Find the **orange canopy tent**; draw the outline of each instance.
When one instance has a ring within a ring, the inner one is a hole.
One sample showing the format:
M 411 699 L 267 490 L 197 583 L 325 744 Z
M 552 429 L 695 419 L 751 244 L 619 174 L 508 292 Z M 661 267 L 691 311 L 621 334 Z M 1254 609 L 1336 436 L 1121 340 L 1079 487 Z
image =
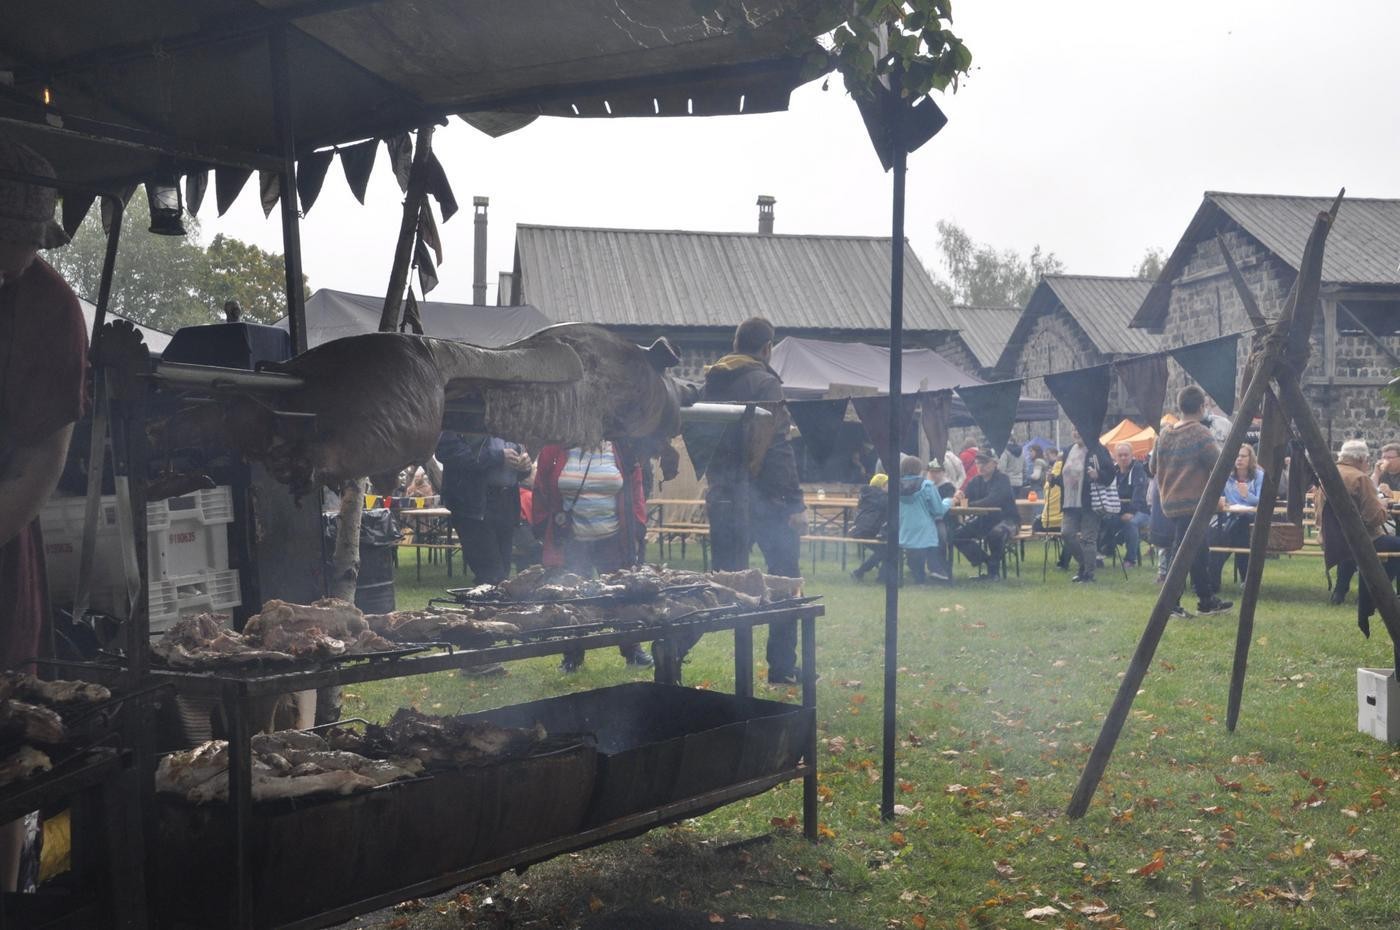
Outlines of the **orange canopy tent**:
M 1126 417 L 1115 427 L 1100 437 L 1100 443 L 1112 453 L 1117 444 L 1127 441 L 1132 447 L 1133 457 L 1144 460 L 1154 447 L 1157 433 L 1152 427 L 1141 427 Z

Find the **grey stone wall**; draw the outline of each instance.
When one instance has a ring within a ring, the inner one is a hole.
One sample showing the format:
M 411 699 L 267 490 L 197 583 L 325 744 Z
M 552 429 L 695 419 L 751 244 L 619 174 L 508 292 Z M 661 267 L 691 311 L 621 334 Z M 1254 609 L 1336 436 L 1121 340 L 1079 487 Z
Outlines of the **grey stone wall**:
M 1250 329 L 1243 305 L 1227 275 L 1218 245 L 1212 236 L 1197 243 L 1184 272 L 1175 280 L 1164 332 L 1164 346 L 1169 348 Z M 1348 438 L 1359 437 L 1367 440 L 1373 448 L 1400 435 L 1400 429 L 1388 419 L 1388 408 L 1377 386 L 1308 384 L 1326 378 L 1324 319 L 1319 307 L 1312 335 L 1312 352 L 1304 378 L 1304 390 L 1321 425 L 1335 447 Z M 1263 312 L 1270 317 L 1278 316 L 1297 273 L 1232 223 L 1224 228 L 1225 241 Z M 1340 380 L 1362 378 L 1383 381 L 1391 377 L 1392 363 L 1366 335 L 1337 335 L 1334 377 Z M 1191 380 L 1174 361 L 1169 364 L 1167 410 L 1172 409 L 1176 392 Z M 1244 390 L 1244 369 L 1251 346 L 1249 336 L 1240 339 L 1237 362 L 1237 394 Z M 1400 350 L 1400 336 L 1386 339 L 1391 350 Z
M 1099 352 L 1066 310 L 1061 308 L 1036 320 L 1016 360 L 1015 376 L 1028 379 L 1022 393 L 1029 397 L 1049 399 L 1051 395 L 1044 381 L 1040 376 L 1108 363 L 1116 357 Z M 1109 428 L 1134 411 L 1116 378 L 1112 385 L 1104 428 Z M 1017 424 L 1013 437 L 1025 439 L 1036 433 L 1053 439 L 1053 423 Z M 1072 426 L 1062 411 L 1059 417 L 1060 443 L 1065 446 L 1069 445 Z

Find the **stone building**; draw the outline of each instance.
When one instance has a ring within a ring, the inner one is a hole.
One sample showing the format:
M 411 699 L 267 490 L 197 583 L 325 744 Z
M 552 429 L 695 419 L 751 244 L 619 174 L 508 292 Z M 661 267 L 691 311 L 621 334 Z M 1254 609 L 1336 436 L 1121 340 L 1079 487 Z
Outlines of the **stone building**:
M 974 374 L 985 381 L 1001 380 L 997 367 L 1003 352 L 1014 331 L 1022 312 L 1020 307 L 984 306 L 953 304 L 951 310 L 959 331 L 938 352 L 963 370 Z
M 1322 427 L 1334 445 L 1354 436 L 1367 439 L 1373 446 L 1395 438 L 1400 431 L 1387 421 L 1388 407 L 1380 390 L 1400 366 L 1400 200 L 1345 199 L 1327 241 L 1322 273 L 1321 302 L 1312 336 L 1312 351 L 1303 386 Z M 1277 317 L 1297 275 L 1303 249 L 1317 214 L 1330 208 L 1332 198 L 1207 192 L 1197 212 L 1131 321 L 1135 331 L 1160 334 L 1163 349 L 1251 329 L 1242 304 L 1230 280 L 1216 238 L 1221 235 L 1265 316 Z M 1188 379 L 1174 361 L 1169 364 L 1168 401 Z M 1250 338 L 1241 338 L 1237 361 L 1240 392 Z
M 532 304 L 554 321 L 576 320 L 601 324 L 642 344 L 666 335 L 682 352 L 681 376 L 699 379 L 705 366 L 730 351 L 735 325 L 754 315 L 770 319 L 782 336 L 889 344 L 890 238 L 773 234 L 773 198 L 760 197 L 759 232 L 747 233 L 589 228 L 518 224 L 509 304 Z M 904 345 L 951 352 L 958 326 L 912 248 L 905 244 Z
M 1160 338 L 1144 330 L 1129 328 L 1129 323 L 1150 290 L 1151 282 L 1144 279 L 1069 275 L 1047 275 L 1042 278 L 1020 315 L 995 368 L 1003 378 L 1027 378 L 1023 396 L 1049 399 L 1051 395 L 1040 375 L 1089 367 L 1160 350 Z M 1115 379 L 1111 393 L 1105 425 L 1109 427 L 1138 412 Z M 1071 424 L 1062 411 L 1057 424 L 1030 424 L 1031 432 L 1039 432 L 1063 446 L 1069 444 Z

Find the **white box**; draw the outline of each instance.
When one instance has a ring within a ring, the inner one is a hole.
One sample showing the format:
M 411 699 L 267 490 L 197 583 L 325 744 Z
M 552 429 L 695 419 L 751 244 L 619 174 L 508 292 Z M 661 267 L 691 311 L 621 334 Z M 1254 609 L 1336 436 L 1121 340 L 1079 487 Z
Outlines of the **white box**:
M 1358 730 L 1381 740 L 1392 743 L 1400 742 L 1400 685 L 1393 669 L 1379 669 L 1357 668 Z M 1389 712 L 1393 707 L 1395 714 Z
M 148 592 L 149 625 L 151 632 L 163 632 L 180 619 L 207 611 L 225 611 L 241 604 L 241 590 L 239 574 L 236 570 L 202 572 L 180 577 L 151 581 Z M 91 609 L 120 618 L 128 616 L 126 588 L 123 584 L 94 587 L 91 596 Z
M 147 505 L 148 576 L 152 582 L 229 569 L 228 526 L 234 519 L 231 488 L 222 486 Z M 75 590 L 83 536 L 86 501 L 83 497 L 52 498 L 41 510 L 40 519 L 44 540 L 50 596 L 59 604 L 69 603 Z M 116 496 L 103 496 L 98 510 L 97 541 L 91 583 L 95 605 L 98 591 L 119 592 L 125 587 Z M 109 600 L 125 601 L 112 593 Z

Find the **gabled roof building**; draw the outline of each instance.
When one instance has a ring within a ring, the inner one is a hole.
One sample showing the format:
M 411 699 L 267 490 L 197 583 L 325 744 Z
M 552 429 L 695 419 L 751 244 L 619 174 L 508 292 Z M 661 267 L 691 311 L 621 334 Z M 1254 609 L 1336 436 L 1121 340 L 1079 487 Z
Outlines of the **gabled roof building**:
M 1304 390 L 1334 446 L 1347 438 L 1362 437 L 1375 444 L 1394 438 L 1396 430 L 1387 422 L 1388 407 L 1379 390 L 1400 366 L 1400 199 L 1344 199 L 1327 241 L 1322 272 L 1321 302 L 1312 338 L 1313 351 L 1304 378 Z M 1329 210 L 1333 198 L 1206 192 L 1188 227 L 1131 320 L 1137 332 L 1160 334 L 1164 349 L 1252 328 L 1229 276 L 1215 236 L 1223 238 L 1265 316 L 1276 319 L 1295 280 L 1304 247 L 1317 213 Z M 1173 362 L 1168 385 L 1168 403 L 1187 378 Z M 1250 347 L 1250 339 L 1241 338 L 1237 361 L 1241 378 Z
M 941 353 L 968 371 L 976 374 L 985 381 L 998 380 L 998 365 L 1002 354 L 1021 316 L 1021 308 L 1010 306 L 982 306 L 954 304 L 950 308 L 959 331 L 948 350 Z

